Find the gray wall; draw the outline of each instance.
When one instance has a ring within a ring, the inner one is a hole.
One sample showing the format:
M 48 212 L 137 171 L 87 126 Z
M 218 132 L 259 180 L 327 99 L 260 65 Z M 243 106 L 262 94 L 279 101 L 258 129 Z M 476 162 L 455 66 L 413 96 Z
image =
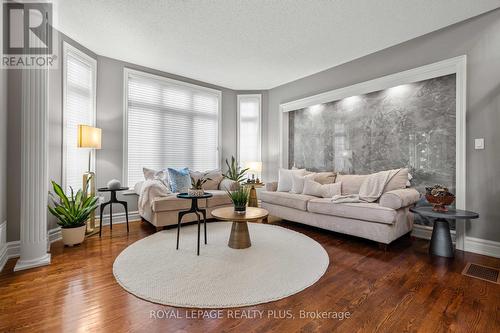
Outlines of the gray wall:
M 468 55 L 467 78 L 467 208 L 479 212 L 482 218 L 467 224 L 467 236 L 500 241 L 500 212 L 497 208 L 500 202 L 500 189 L 499 185 L 500 171 L 500 132 L 498 128 L 500 120 L 500 9 L 491 12 L 350 62 L 284 85 L 269 90 L 269 105 L 263 137 L 264 175 L 266 180 L 277 179 L 277 172 L 279 165 L 279 104 L 290 101 L 406 70 L 464 54 Z M 486 150 L 474 150 L 473 138 L 485 137 Z

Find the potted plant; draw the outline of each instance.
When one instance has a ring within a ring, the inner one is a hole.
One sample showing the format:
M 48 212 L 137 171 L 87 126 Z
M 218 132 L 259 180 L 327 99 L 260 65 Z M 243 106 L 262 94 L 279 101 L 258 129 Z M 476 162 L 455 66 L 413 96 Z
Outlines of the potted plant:
M 190 176 L 191 180 L 191 188 L 188 189 L 188 194 L 191 196 L 202 196 L 204 195 L 204 191 L 203 186 L 207 181 L 212 180 L 209 178 L 205 178 L 203 175 L 203 177 L 196 179 Z
M 245 175 L 249 168 L 241 169 L 238 165 L 234 156 L 231 157 L 231 162 L 230 164 L 226 158 L 225 162 L 228 168 L 228 170 L 225 175 L 223 173 L 223 177 L 234 181 L 238 183 L 242 183 L 245 179 Z
M 246 206 L 248 201 L 249 195 L 249 189 L 245 187 L 240 187 L 239 189 L 231 192 L 232 191 L 226 190 L 226 191 L 234 206 L 234 209 L 235 213 L 240 214 L 245 214 L 246 212 Z
M 71 197 L 69 197 L 65 194 L 60 185 L 53 181 L 51 181 L 55 195 L 49 191 L 49 195 L 53 205 L 48 205 L 49 210 L 58 220 L 57 224 L 61 226 L 62 234 L 62 238 L 64 245 L 71 246 L 82 243 L 85 237 L 86 223 L 90 215 L 98 206 L 98 197 L 87 197 L 81 189 L 75 195 L 73 190 L 70 186 L 71 192 Z M 87 190 L 88 186 L 89 182 L 87 182 Z

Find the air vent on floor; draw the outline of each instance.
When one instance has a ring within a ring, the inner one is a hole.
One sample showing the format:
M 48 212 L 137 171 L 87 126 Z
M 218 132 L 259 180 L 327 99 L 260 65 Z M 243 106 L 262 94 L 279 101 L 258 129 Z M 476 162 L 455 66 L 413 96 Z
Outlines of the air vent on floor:
M 462 273 L 463 275 L 471 277 L 498 284 L 500 284 L 500 269 L 496 268 L 489 267 L 477 264 L 472 263 L 468 263 L 464 269 Z

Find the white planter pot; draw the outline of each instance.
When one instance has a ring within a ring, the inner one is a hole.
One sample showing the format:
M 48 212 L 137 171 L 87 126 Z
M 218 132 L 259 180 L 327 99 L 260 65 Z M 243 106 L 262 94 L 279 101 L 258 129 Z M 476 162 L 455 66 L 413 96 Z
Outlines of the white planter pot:
M 191 196 L 196 196 L 194 197 L 203 196 L 204 194 L 204 190 L 202 189 L 188 189 L 188 194 Z
M 71 246 L 76 245 L 82 243 L 85 237 L 86 225 L 82 225 L 84 226 L 73 228 L 61 228 L 62 238 L 64 245 Z

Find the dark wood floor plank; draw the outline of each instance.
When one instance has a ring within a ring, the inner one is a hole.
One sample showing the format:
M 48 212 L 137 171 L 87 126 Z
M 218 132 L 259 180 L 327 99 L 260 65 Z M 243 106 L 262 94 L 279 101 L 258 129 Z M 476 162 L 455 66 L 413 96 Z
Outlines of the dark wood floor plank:
M 52 265 L 21 272 L 12 272 L 16 260 L 9 260 L 0 277 L 0 332 L 22 331 L 45 332 L 71 332 L 82 331 L 107 332 L 358 332 L 500 332 L 500 286 L 460 275 L 467 261 L 472 261 L 494 267 L 500 267 L 500 259 L 492 258 L 458 251 L 455 259 L 432 258 L 427 255 L 427 242 L 405 236 L 390 246 L 387 252 L 379 250 L 375 243 L 310 227 L 273 219 L 272 223 L 304 233 L 322 244 L 331 259 L 326 273 L 316 284 L 297 294 L 279 301 L 240 309 L 264 311 L 264 317 L 249 320 L 227 318 L 228 312 L 224 310 L 224 319 L 152 319 L 149 312 L 176 309 L 141 300 L 123 290 L 115 281 L 112 272 L 112 264 L 117 255 L 130 244 L 153 233 L 154 229 L 147 223 L 133 222 L 128 235 L 124 225 L 116 225 L 112 231 L 105 227 L 102 239 L 93 236 L 80 246 L 66 249 L 59 241 L 51 245 Z M 299 318 L 300 310 L 312 313 L 316 311 L 350 312 L 351 318 L 342 320 L 319 318 Z M 278 319 L 289 312 L 295 319 Z M 184 317 L 187 309 L 178 309 Z M 268 318 L 268 314 L 275 314 L 276 318 Z

